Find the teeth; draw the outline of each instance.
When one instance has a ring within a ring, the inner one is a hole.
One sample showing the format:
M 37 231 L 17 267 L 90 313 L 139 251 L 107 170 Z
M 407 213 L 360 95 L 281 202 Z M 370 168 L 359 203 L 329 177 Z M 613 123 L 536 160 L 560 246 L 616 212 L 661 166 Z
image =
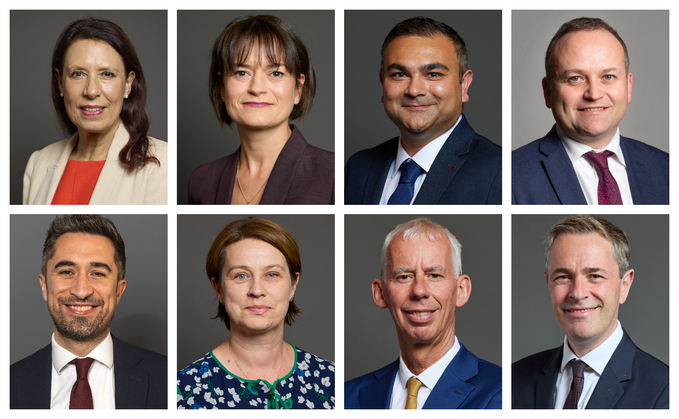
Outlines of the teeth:
M 412 314 L 419 317 L 425 316 L 432 312 L 427 311 L 421 312 L 417 311 L 419 312 L 409 312 Z
M 574 312 L 585 312 L 590 311 L 595 309 L 593 308 L 590 308 L 586 309 L 572 309 L 567 311 Z
M 93 306 L 70 306 L 68 307 L 76 311 L 83 312 L 89 310 L 93 308 Z
M 102 107 L 96 108 L 90 108 L 84 107 L 83 109 L 87 111 L 92 111 L 90 112 L 98 111 L 103 109 Z
M 598 107 L 600 108 L 586 108 L 585 111 L 596 111 L 605 109 L 602 107 Z

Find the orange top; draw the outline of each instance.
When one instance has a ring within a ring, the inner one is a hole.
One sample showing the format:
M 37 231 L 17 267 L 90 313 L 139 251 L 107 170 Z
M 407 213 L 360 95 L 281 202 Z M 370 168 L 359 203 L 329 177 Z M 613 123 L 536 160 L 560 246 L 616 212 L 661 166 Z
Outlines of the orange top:
M 81 161 L 69 160 L 60 181 L 51 204 L 54 205 L 88 205 L 91 197 L 105 162 L 106 161 Z

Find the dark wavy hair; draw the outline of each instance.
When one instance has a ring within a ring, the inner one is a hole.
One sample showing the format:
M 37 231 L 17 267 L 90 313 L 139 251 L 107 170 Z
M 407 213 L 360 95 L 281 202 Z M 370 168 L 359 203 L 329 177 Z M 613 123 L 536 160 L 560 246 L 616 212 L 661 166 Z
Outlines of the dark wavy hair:
M 132 71 L 136 74 L 128 97 L 123 103 L 120 117 L 131 138 L 119 154 L 119 158 L 128 171 L 132 171 L 143 167 L 146 163 L 153 162 L 160 165 L 158 159 L 149 153 L 150 143 L 147 135 L 149 127 L 149 120 L 145 109 L 147 93 L 147 89 L 141 65 L 133 45 L 128 37 L 120 27 L 111 21 L 95 18 L 87 18 L 72 22 L 61 34 L 54 48 L 52 59 L 52 72 L 59 69 L 59 74 L 64 75 L 63 67 L 66 50 L 77 40 L 96 40 L 106 42 L 120 55 L 124 63 L 126 76 Z M 78 129 L 70 119 L 63 101 L 60 95 L 59 82 L 55 74 L 51 76 L 51 93 L 54 106 L 62 127 L 69 135 L 73 135 Z
M 221 95 L 223 80 L 218 73 L 224 74 L 233 71 L 238 64 L 245 62 L 255 44 L 259 46 L 259 59 L 264 53 L 270 62 L 284 65 L 289 72 L 294 75 L 299 88 L 299 76 L 303 74 L 305 78 L 299 103 L 295 105 L 289 118 L 293 120 L 303 118 L 311 109 L 316 88 L 316 76 L 306 46 L 292 26 L 278 17 L 266 15 L 242 16 L 230 22 L 216 40 L 212 50 L 212 57 L 209 80 L 209 92 L 212 105 L 221 124 L 231 125 L 232 119 L 228 114 Z
M 215 239 L 208 253 L 206 264 L 206 272 L 209 279 L 213 278 L 217 281 L 221 281 L 226 255 L 226 248 L 230 245 L 245 239 L 255 239 L 268 243 L 281 252 L 286 260 L 292 281 L 296 279 L 296 274 L 302 275 L 301 257 L 298 245 L 290 233 L 277 223 L 269 219 L 248 217 L 250 218 L 233 221 L 222 230 Z M 302 312 L 292 299 L 289 303 L 288 310 L 285 317 L 285 323 L 291 325 Z M 221 319 L 230 331 L 230 318 L 224 306 L 220 301 L 215 318 Z

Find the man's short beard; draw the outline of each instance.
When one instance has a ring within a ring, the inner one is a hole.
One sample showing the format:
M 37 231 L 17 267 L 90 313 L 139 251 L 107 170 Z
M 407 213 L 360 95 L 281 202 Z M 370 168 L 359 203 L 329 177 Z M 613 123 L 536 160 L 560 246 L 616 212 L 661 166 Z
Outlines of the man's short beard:
M 53 320 L 56 330 L 62 337 L 72 341 L 85 342 L 100 340 L 109 332 L 114 313 L 114 309 L 109 318 L 106 318 L 108 313 L 102 310 L 94 319 L 90 320 L 83 317 L 72 320 L 67 320 L 65 315 L 61 311 L 55 310 L 48 304 L 48 309 Z

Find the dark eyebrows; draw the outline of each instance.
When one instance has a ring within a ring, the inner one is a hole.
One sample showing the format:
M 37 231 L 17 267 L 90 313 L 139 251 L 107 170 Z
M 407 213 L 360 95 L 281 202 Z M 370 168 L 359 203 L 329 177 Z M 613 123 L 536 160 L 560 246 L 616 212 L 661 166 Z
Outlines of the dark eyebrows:
M 77 266 L 75 262 L 67 260 L 63 260 L 59 262 L 54 266 L 53 270 L 56 270 L 62 267 L 73 267 Z M 108 264 L 101 262 L 92 262 L 91 261 L 90 266 L 94 268 L 104 269 L 108 271 L 109 273 L 113 271 L 112 270 Z
M 394 64 L 390 64 L 387 68 L 387 70 L 394 70 L 398 71 L 403 72 L 407 71 L 407 67 L 401 64 L 393 63 Z
M 427 64 L 422 66 L 420 69 L 421 72 L 428 72 L 434 70 L 449 70 L 449 68 L 445 65 L 441 63 L 430 63 L 432 64 Z

